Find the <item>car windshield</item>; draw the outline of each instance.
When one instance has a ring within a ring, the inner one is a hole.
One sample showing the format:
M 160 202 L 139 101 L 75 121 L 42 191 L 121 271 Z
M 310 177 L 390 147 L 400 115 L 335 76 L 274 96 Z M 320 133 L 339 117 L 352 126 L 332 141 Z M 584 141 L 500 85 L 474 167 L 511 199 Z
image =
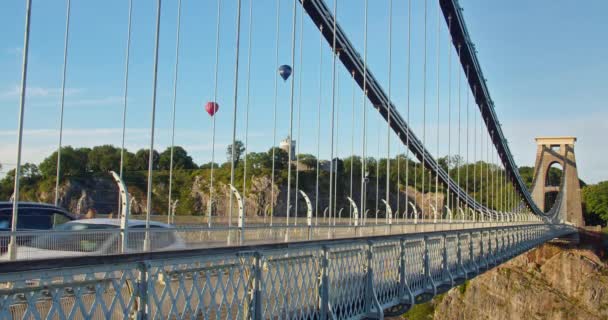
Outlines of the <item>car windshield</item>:
M 111 241 L 116 241 L 115 237 L 116 233 L 110 230 L 119 228 L 115 225 L 98 224 L 76 223 L 66 223 L 55 228 L 56 231 L 67 231 L 94 230 L 94 232 L 88 233 L 62 233 L 56 234 L 50 233 L 34 238 L 28 246 L 40 249 L 62 251 L 87 252 L 93 252 L 99 250 L 107 243 Z M 108 232 L 104 232 L 101 230 L 108 230 Z

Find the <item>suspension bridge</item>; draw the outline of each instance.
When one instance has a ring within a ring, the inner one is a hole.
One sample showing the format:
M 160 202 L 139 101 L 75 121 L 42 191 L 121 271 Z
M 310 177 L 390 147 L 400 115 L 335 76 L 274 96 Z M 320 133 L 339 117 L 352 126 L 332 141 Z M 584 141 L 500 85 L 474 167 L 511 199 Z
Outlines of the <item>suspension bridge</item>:
M 176 6 L 171 123 L 171 150 L 165 227 L 154 221 L 154 156 L 159 62 L 161 42 L 161 0 L 155 0 L 151 114 L 145 217 L 137 221 L 130 212 L 133 198 L 123 172 L 129 86 L 149 85 L 130 80 L 133 1 L 129 0 L 124 63 L 124 97 L 120 164 L 111 174 L 118 191 L 116 229 L 28 231 L 18 230 L 23 128 L 27 108 L 28 64 L 32 16 L 37 6 L 26 0 L 22 74 L 11 228 L 0 235 L 7 242 L 0 268 L 0 319 L 38 319 L 170 318 L 181 319 L 360 319 L 402 314 L 412 307 L 548 240 L 574 235 L 583 223 L 573 137 L 538 137 L 535 175 L 530 190 L 524 182 L 511 153 L 458 0 L 375 2 L 368 1 L 280 0 L 262 3 L 244 0 L 216 1 L 216 26 L 204 36 L 215 41 L 214 53 L 206 63 L 212 67 L 210 101 L 204 106 L 210 118 L 207 135 L 211 137 L 210 167 L 205 178 L 209 198 L 204 201 L 200 224 L 175 225 L 174 150 L 180 64 L 182 1 L 162 1 L 162 6 Z M 264 209 L 250 205 L 256 195 L 250 184 L 256 168 L 251 165 L 255 136 L 250 134 L 250 125 L 266 129 L 262 145 L 270 149 L 270 181 L 264 188 L 270 199 Z M 55 205 L 61 204 L 60 183 L 64 111 L 71 26 L 71 2 L 67 0 L 59 130 L 56 167 Z M 256 47 L 271 48 L 272 80 L 252 79 Z M 216 141 L 223 136 L 230 138 L 229 160 L 224 167 L 230 178 L 216 176 L 222 168 L 216 162 Z M 266 96 L 271 116 L 250 118 L 254 98 Z M 546 176 L 553 163 L 562 165 L 561 184 L 549 187 Z M 219 90 L 224 64 L 231 68 L 231 90 Z M 253 38 L 255 27 L 274 16 L 276 23 L 263 23 L 264 37 Z M 386 11 L 369 32 L 370 14 L 377 18 L 378 7 Z M 280 132 L 286 133 L 285 148 L 275 148 Z M 88 246 L 108 239 L 116 239 L 102 249 Z M 315 161 L 304 163 L 303 153 L 316 154 Z M 70 252 L 69 257 L 59 257 L 48 252 Z M 386 80 L 373 76 L 376 69 L 380 69 Z M 550 192 L 556 194 L 552 202 L 545 197 Z M 230 40 L 230 50 L 221 49 Z M 378 38 L 387 38 L 381 47 Z

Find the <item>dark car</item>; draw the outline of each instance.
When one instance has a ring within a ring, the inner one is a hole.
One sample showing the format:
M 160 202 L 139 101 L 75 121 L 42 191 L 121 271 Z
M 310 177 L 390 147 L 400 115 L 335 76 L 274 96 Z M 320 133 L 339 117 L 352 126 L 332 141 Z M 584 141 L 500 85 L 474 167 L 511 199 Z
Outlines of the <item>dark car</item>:
M 76 216 L 61 208 L 53 205 L 43 203 L 23 202 L 19 202 L 18 218 L 16 230 L 21 231 L 48 230 L 69 221 L 76 220 Z M 5 252 L 10 238 L 8 234 L 1 234 L 7 231 L 11 231 L 13 203 L 6 201 L 0 201 L 0 252 Z M 34 236 L 18 236 L 17 243 L 21 245 L 28 243 Z

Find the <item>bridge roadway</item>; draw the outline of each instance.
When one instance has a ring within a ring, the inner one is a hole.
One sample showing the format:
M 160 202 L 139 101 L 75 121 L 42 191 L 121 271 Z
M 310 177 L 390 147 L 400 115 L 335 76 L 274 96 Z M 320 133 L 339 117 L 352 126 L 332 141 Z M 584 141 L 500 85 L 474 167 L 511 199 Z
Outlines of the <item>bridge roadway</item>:
M 0 319 L 104 319 L 117 318 L 158 319 L 162 318 L 183 319 L 344 319 L 381 318 L 385 315 L 402 313 L 415 303 L 420 303 L 545 241 L 576 232 L 574 227 L 561 224 L 522 223 L 517 224 L 455 230 L 429 231 L 378 236 L 229 247 L 88 257 L 9 262 L 0 264 Z

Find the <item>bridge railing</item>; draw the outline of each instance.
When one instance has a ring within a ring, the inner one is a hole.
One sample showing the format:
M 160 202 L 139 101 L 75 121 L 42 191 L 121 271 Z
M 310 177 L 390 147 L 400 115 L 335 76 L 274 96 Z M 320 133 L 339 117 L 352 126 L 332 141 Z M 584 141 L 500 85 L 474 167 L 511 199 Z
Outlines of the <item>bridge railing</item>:
M 572 226 L 538 224 L 373 237 L 221 248 L 92 257 L 0 263 L 0 318 L 48 319 L 53 318 L 92 319 L 127 318 L 147 319 L 168 318 L 269 319 L 280 318 L 303 319 L 358 319 L 366 317 L 379 317 L 386 309 L 398 314 L 411 305 L 423 301 L 547 240 L 577 231 Z
M 371 224 L 359 226 L 345 224 L 337 225 L 301 225 L 297 226 L 275 225 L 254 225 L 241 228 L 222 226 L 182 226 L 174 228 L 152 228 L 148 230 L 141 228 L 132 228 L 124 232 L 119 229 L 69 230 L 0 232 L 0 263 L 9 261 L 7 249 L 10 238 L 14 234 L 18 245 L 15 260 L 31 260 L 57 257 L 91 255 L 98 256 L 122 253 L 130 253 L 220 247 L 236 245 L 251 245 L 272 243 L 336 239 L 357 237 L 380 236 L 428 232 L 535 224 L 542 223 L 533 221 L 523 222 L 481 222 L 452 220 L 452 222 L 416 222 L 404 220 L 398 223 L 386 224 Z M 146 232 L 150 239 L 150 247 L 144 246 Z M 126 234 L 126 244 L 123 249 L 122 242 L 123 234 Z

